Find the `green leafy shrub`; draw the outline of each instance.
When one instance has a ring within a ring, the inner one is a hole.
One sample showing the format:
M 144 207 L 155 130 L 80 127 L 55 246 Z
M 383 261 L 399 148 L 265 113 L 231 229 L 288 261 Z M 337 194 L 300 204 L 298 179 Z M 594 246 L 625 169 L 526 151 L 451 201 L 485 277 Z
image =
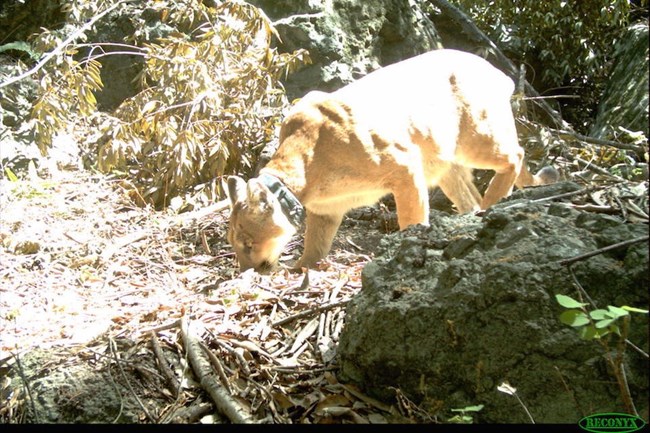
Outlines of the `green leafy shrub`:
M 244 2 L 223 1 L 210 8 L 198 0 L 146 2 L 149 14 L 153 11 L 174 30 L 164 37 L 132 48 L 129 53 L 144 56 L 144 66 L 139 78 L 140 92 L 122 103 L 107 121 L 99 122 L 106 135 L 97 148 L 97 166 L 101 171 L 123 173 L 137 189 L 141 204 L 148 203 L 160 208 L 169 204 L 172 198 L 181 197 L 189 204 L 207 203 L 221 196 L 219 176 L 231 173 L 250 174 L 264 145 L 273 138 L 284 108 L 289 104 L 279 79 L 310 60 L 306 52 L 278 53 L 270 44 L 275 32 L 268 18 L 257 8 Z M 73 45 L 52 65 L 41 83 L 42 93 L 33 110 L 39 146 L 45 151 L 54 133 L 70 125 L 79 114 L 88 118 L 97 110 L 93 93 L 100 89 L 98 55 L 75 59 L 76 50 Z M 40 39 L 49 38 L 47 32 Z
M 648 354 L 641 351 L 638 347 L 627 340 L 631 317 L 630 313 L 648 314 L 648 310 L 627 306 L 618 307 L 609 305 L 606 309 L 593 308 L 590 312 L 586 307 L 590 304 L 578 301 L 566 295 L 556 294 L 556 302 L 565 309 L 559 317 L 561 322 L 576 329 L 582 339 L 594 341 L 598 343 L 604 351 L 604 356 L 611 370 L 611 374 L 616 378 L 621 398 L 628 413 L 638 416 L 626 377 L 625 368 L 625 351 L 628 344 L 638 350 L 647 360 Z M 610 338 L 616 336 L 613 342 L 615 346 L 610 345 Z

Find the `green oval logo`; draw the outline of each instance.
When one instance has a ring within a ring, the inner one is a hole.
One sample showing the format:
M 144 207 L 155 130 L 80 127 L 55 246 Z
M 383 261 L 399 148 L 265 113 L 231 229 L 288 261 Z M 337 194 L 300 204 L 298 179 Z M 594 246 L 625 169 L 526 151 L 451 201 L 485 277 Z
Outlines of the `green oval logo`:
M 639 417 L 633 415 L 621 413 L 602 413 L 587 416 L 581 419 L 578 424 L 584 430 L 595 433 L 606 432 L 612 432 L 621 433 L 634 432 L 643 428 L 646 424 L 644 420 Z

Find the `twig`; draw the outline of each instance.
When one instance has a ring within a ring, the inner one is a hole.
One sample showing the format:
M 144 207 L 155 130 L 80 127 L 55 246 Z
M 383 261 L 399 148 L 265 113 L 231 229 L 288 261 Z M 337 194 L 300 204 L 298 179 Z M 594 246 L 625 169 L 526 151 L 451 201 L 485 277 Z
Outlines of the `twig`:
M 228 208 L 230 203 L 228 199 L 225 199 L 200 209 L 193 211 L 179 214 L 175 221 L 177 223 L 187 223 L 193 220 L 199 220 L 211 214 L 220 212 Z
M 545 96 L 525 97 L 521 99 L 526 100 L 534 100 L 553 99 L 560 99 L 564 98 L 569 99 L 576 99 L 580 98 L 580 96 L 572 95 L 553 95 L 549 96 Z
M 613 215 L 614 214 L 618 214 L 619 210 L 612 206 L 604 205 L 596 205 L 590 204 L 578 205 L 572 204 L 571 207 L 576 210 L 588 212 L 607 214 Z
M 395 410 L 394 406 L 388 405 L 380 401 L 366 395 L 360 392 L 359 390 L 352 386 L 341 383 L 339 383 L 340 386 L 355 397 L 367 404 L 386 413 L 395 414 Z
M 571 276 L 574 283 L 574 284 L 582 296 L 589 302 L 593 309 L 598 309 L 598 308 L 595 302 L 583 287 L 577 278 L 575 274 L 571 265 L 572 264 L 568 264 L 567 268 Z
M 566 138 L 566 136 L 572 137 L 580 141 L 598 145 L 603 145 L 623 150 L 629 150 L 634 151 L 638 153 L 642 151 L 643 147 L 635 144 L 625 143 L 609 140 L 588 136 L 577 133 L 572 131 L 560 130 L 552 130 L 561 138 Z
M 156 334 L 152 331 L 150 332 L 151 338 L 152 348 L 158 362 L 158 365 L 167 381 L 172 388 L 174 398 L 178 398 L 180 387 L 178 380 L 169 366 L 167 361 L 164 355 Z
M 141 230 L 122 237 L 113 242 L 113 244 L 105 248 L 105 249 L 101 255 L 101 260 L 105 263 L 109 261 L 116 252 L 128 245 L 139 241 L 147 237 L 149 233 L 145 230 Z
M 517 394 L 518 393 L 513 393 L 513 394 L 525 411 L 525 412 L 529 418 L 532 424 L 535 424 L 535 421 L 530 412 L 526 406 Z
M 202 342 L 200 342 L 200 347 L 208 357 L 211 363 L 215 368 L 221 380 L 222 385 L 225 387 L 228 393 L 232 395 L 232 390 L 229 383 L 222 364 L 215 354 Z
M 567 393 L 572 400 L 578 411 L 582 416 L 585 416 L 584 409 L 583 411 L 582 407 L 579 402 L 576 398 L 574 393 L 570 388 L 567 382 L 566 382 L 562 373 L 558 367 L 554 365 L 554 369 L 555 369 L 564 388 Z
M 544 197 L 537 199 L 529 201 L 531 202 L 522 203 L 516 202 L 507 206 L 504 206 L 503 209 L 508 209 L 526 206 L 530 204 L 538 203 L 571 197 L 575 195 L 579 195 L 585 193 L 591 192 L 593 190 L 598 188 L 595 187 L 591 187 L 587 188 L 582 188 L 578 190 L 572 191 L 565 193 L 558 194 L 553 196 Z
M 25 375 L 22 366 L 20 362 L 19 355 L 11 352 L 11 354 L 15 360 L 17 365 L 18 373 L 21 378 L 23 382 L 23 386 L 26 388 L 34 418 L 35 423 L 39 423 L 39 418 L 36 409 L 33 396 L 31 390 L 28 379 Z
M 607 340 L 602 339 L 598 339 L 598 341 L 605 351 L 605 357 L 611 368 L 619 386 L 619 391 L 627 412 L 638 417 L 638 413 L 634 404 L 629 388 L 624 368 L 623 358 L 623 354 L 625 350 L 625 344 L 623 339 L 619 339 L 619 345 L 616 350 L 616 357 L 615 359 L 611 352 Z M 627 334 L 629 322 L 629 316 L 623 318 L 623 322 L 621 335 L 625 336 Z
M 532 203 L 537 203 L 541 202 L 554 200 L 566 198 L 581 194 L 586 193 L 593 191 L 597 187 L 591 187 L 587 188 L 582 188 L 578 190 L 573 191 L 559 194 L 553 196 L 545 197 L 538 199 L 532 201 Z
M 184 316 L 181 321 L 181 335 L 189 361 L 195 374 L 200 381 L 201 386 L 210 396 L 214 402 L 218 410 L 234 423 L 241 424 L 250 424 L 256 422 L 245 408 L 227 392 L 226 388 L 219 384 L 209 362 L 204 355 L 199 342 L 194 333 L 195 330 L 191 328 L 188 317 Z
M 595 256 L 602 253 L 619 248 L 626 247 L 633 244 L 646 241 L 650 238 L 650 236 L 647 235 L 621 242 L 586 253 L 576 256 L 560 260 L 555 263 L 562 265 L 566 265 Z
M 38 71 L 48 62 L 54 57 L 62 52 L 66 47 L 69 44 L 87 30 L 96 22 L 128 0 L 121 0 L 116 3 L 104 11 L 95 16 L 85 24 L 74 32 L 53 50 L 47 54 L 31 69 L 0 84 L 0 88 L 5 87 L 32 75 Z
M 213 337 L 216 343 L 227 351 L 232 355 L 236 357 L 239 362 L 241 367 L 244 371 L 244 372 L 247 377 L 251 375 L 250 369 L 247 362 L 244 358 L 242 354 L 236 350 L 231 346 L 225 342 L 220 340 L 214 334 Z M 273 358 L 272 357 L 269 353 L 269 358 Z
M 109 338 L 109 348 L 112 355 L 115 360 L 119 370 L 126 384 L 126 385 L 136 401 L 147 417 L 154 424 L 156 420 L 144 405 L 131 385 L 130 381 L 127 376 L 123 369 L 122 364 L 117 357 L 117 353 L 115 341 L 111 338 Z
M 585 165 L 584 168 L 592 171 L 599 174 L 611 177 L 623 183 L 625 180 L 619 176 L 615 175 L 600 167 L 596 165 L 592 162 L 587 161 L 577 156 L 572 156 L 573 159 Z
M 141 330 L 140 331 L 141 334 L 150 333 L 152 332 L 155 333 L 165 330 L 174 329 L 179 327 L 180 325 L 180 319 L 178 319 L 166 324 L 163 324 Z
M 628 345 L 638 353 L 647 359 L 649 359 L 650 357 L 650 355 L 642 349 L 627 339 L 625 341 L 627 345 Z
M 190 407 L 182 407 L 174 412 L 168 419 L 167 423 L 172 422 L 170 423 L 182 424 L 193 423 L 206 414 L 212 411 L 213 405 L 207 402 L 201 402 L 200 400 L 196 400 Z
M 319 312 L 338 307 L 346 305 L 350 300 L 345 300 L 333 303 L 332 303 L 307 310 L 301 312 L 272 323 L 271 326 L 274 327 L 283 325 L 297 319 L 309 316 Z

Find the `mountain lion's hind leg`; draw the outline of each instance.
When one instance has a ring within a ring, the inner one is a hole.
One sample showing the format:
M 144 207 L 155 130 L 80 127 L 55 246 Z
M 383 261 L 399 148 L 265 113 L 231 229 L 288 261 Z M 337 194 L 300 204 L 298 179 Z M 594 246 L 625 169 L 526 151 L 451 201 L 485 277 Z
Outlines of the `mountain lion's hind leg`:
M 395 199 L 399 227 L 402 231 L 411 225 L 419 224 L 428 225 L 429 210 L 428 189 L 423 175 L 421 181 L 411 178 L 400 183 L 391 188 Z
M 524 153 L 523 149 L 519 147 L 518 149 L 510 154 L 497 154 L 493 155 L 493 159 L 490 163 L 490 168 L 494 170 L 495 174 L 488 187 L 484 195 L 481 205 L 481 209 L 486 209 L 511 193 L 516 180 L 521 172 Z
M 455 206 L 458 213 L 460 214 L 479 211 L 482 198 L 479 192 L 473 183 L 471 169 L 457 165 L 453 165 L 438 181 L 438 185 L 446 196 Z

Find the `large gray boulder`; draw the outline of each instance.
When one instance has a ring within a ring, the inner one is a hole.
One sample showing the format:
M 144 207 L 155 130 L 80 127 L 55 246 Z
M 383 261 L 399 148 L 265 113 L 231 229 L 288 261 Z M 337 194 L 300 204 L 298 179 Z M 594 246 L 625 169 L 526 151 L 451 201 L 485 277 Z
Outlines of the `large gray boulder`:
M 618 386 L 605 361 L 603 348 L 595 341 L 582 341 L 575 330 L 559 321 L 562 310 L 555 298 L 555 293 L 580 298 L 568 267 L 557 261 L 589 252 L 602 247 L 648 234 L 647 224 L 625 224 L 614 216 L 577 211 L 562 203 L 532 204 L 523 199 L 505 202 L 492 208 L 482 219 L 472 215 L 459 216 L 432 211 L 429 228 L 417 227 L 387 236 L 382 242 L 382 251 L 362 272 L 362 291 L 350 302 L 338 351 L 340 358 L 340 379 L 352 381 L 374 396 L 391 402 L 396 388 L 434 414 L 451 415 L 450 409 L 484 404 L 475 421 L 494 423 L 531 422 L 515 397 L 496 390 L 503 381 L 513 386 L 537 423 L 577 423 L 583 416 L 600 412 L 623 412 Z M 571 267 L 576 279 L 600 307 L 629 305 L 645 309 L 648 305 L 648 254 L 647 241 L 575 262 Z M 640 413 L 648 415 L 648 378 L 647 359 L 628 347 L 625 356 L 628 382 Z M 629 339 L 648 352 L 648 315 L 634 314 Z M 553 186 L 569 192 L 577 185 L 568 183 Z
M 332 91 L 378 68 L 436 48 L 441 48 L 435 29 L 414 0 L 375 0 L 371 1 L 345 0 L 254 0 L 250 2 L 261 8 L 273 22 L 281 38 L 280 50 L 290 52 L 300 48 L 309 50 L 313 64 L 287 78 L 286 89 L 290 99 L 302 96 L 310 90 Z

